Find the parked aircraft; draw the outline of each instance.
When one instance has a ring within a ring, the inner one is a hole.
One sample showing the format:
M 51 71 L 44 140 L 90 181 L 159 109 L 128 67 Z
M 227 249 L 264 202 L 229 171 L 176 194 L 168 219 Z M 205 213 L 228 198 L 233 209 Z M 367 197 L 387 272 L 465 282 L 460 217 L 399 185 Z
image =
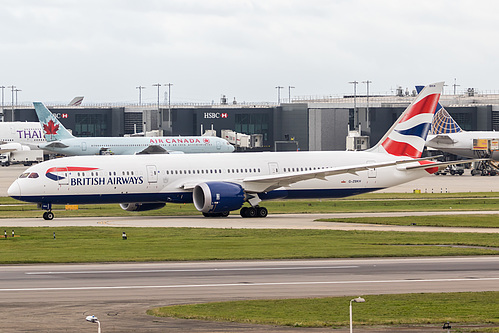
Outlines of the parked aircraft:
M 460 156 L 472 158 L 475 157 L 482 157 L 486 155 L 497 161 L 499 160 L 499 150 L 487 151 L 489 150 L 487 146 L 488 140 L 499 140 L 499 133 L 494 131 L 464 131 L 443 107 L 438 108 L 432 124 L 432 132 L 428 135 L 426 145 L 427 147 Z M 483 147 L 477 146 L 481 142 L 476 140 L 481 140 L 484 142 Z
M 0 154 L 14 151 L 18 151 L 34 149 L 38 149 L 37 146 L 45 141 L 42 133 L 40 124 L 36 122 L 0 122 Z
M 51 210 L 52 204 L 120 203 L 123 210 L 136 211 L 158 209 L 169 203 L 192 203 L 205 216 L 227 216 L 231 211 L 240 209 L 241 217 L 265 217 L 269 211 L 258 204 L 263 200 L 283 198 L 331 198 L 348 196 L 374 191 L 407 182 L 435 172 L 440 168 L 457 162 L 433 162 L 421 157 L 427 133 L 443 86 L 442 82 L 426 86 L 375 147 L 367 151 L 329 151 L 275 152 L 228 154 L 190 154 L 72 157 L 51 160 L 28 169 L 8 189 L 9 196 L 19 200 L 36 203 L 45 210 L 44 219 L 52 219 L 54 215 Z M 247 202 L 250 206 L 242 207 Z
M 57 153 L 68 155 L 91 155 L 114 154 L 121 155 L 144 154 L 173 153 L 228 153 L 234 151 L 234 147 L 224 139 L 216 137 L 204 136 L 150 137 L 92 137 L 78 138 L 73 136 L 45 106 L 42 102 L 33 102 L 34 106 L 45 136 L 47 143 L 38 145 L 41 149 Z

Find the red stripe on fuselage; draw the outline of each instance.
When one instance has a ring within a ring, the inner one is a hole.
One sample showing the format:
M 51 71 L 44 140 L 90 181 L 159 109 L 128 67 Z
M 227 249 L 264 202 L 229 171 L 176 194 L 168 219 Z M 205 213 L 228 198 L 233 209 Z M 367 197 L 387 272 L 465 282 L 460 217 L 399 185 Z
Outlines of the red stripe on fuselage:
M 395 141 L 389 138 L 387 138 L 381 145 L 385 148 L 386 152 L 392 155 L 399 156 L 406 156 L 414 158 L 418 158 L 421 157 L 422 152 L 419 151 L 415 148 L 407 143 L 403 142 Z
M 426 171 L 430 174 L 433 174 L 439 170 L 440 169 L 436 166 L 434 167 L 430 167 L 424 170 Z M 430 165 L 435 163 L 431 161 L 429 161 L 423 160 L 425 161 L 419 161 L 420 165 Z
M 90 171 L 98 169 L 99 168 L 81 167 L 52 167 L 47 170 L 46 173 L 54 172 L 71 171 Z

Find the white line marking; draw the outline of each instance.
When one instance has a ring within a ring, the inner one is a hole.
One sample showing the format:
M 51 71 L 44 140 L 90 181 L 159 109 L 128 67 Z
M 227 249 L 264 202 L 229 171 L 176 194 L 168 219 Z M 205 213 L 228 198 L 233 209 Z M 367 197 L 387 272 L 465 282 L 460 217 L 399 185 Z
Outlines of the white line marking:
M 105 270 L 83 271 L 64 271 L 56 272 L 58 271 L 40 272 L 26 272 L 25 275 L 47 275 L 70 274 L 101 274 L 124 273 L 154 273 L 177 272 L 205 272 L 228 271 L 255 271 L 278 270 L 306 270 L 329 269 L 335 269 L 358 268 L 359 266 L 312 266 L 308 267 L 292 267 L 252 268 L 221 268 L 199 269 L 175 269 L 131 270 Z
M 267 286 L 290 285 L 315 285 L 338 284 L 357 284 L 368 283 L 372 284 L 377 283 L 403 283 L 438 282 L 461 282 L 466 281 L 470 282 L 485 281 L 495 281 L 499 280 L 499 276 L 498 278 L 468 278 L 446 279 L 411 280 L 390 280 L 368 281 L 334 281 L 302 282 L 288 282 L 266 283 L 253 283 L 249 282 L 245 283 L 206 284 L 182 285 L 170 285 L 148 286 L 104 286 L 100 287 L 96 286 L 82 287 L 58 287 L 36 288 L 4 288 L 0 289 L 0 292 L 33 291 L 57 291 L 80 290 L 101 290 L 124 289 L 148 289 L 171 288 L 195 288 L 218 287 L 230 287 L 253 286 Z

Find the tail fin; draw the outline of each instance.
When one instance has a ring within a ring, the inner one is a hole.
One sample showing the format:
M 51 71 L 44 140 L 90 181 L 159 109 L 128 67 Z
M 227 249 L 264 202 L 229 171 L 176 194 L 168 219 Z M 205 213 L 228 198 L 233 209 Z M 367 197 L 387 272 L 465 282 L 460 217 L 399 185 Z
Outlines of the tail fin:
M 458 133 L 463 131 L 457 123 L 445 109 L 440 103 L 438 102 L 435 114 L 432 121 L 431 127 L 430 134 L 435 134 L 433 135 L 439 134 Z M 423 86 L 415 86 L 418 93 L 423 89 Z
M 81 106 L 82 102 L 84 98 L 84 96 L 77 96 L 72 99 L 68 105 L 69 106 Z
M 42 102 L 33 102 L 39 121 L 42 127 L 44 132 L 44 136 L 47 142 L 58 141 L 64 139 L 75 138 L 59 121 L 45 106 Z
M 444 81 L 439 83 L 431 84 L 423 88 L 416 98 L 406 109 L 379 142 L 370 151 L 384 152 L 391 155 L 400 156 L 406 156 L 414 158 L 420 158 L 424 148 L 426 139 L 438 102 L 443 87 Z

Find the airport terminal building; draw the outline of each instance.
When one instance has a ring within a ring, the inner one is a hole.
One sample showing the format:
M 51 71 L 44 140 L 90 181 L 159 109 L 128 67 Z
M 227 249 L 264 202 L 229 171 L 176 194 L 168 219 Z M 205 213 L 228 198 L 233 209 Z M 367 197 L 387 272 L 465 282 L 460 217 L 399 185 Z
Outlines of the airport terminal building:
M 66 128 L 71 129 L 75 136 L 83 137 L 104 136 L 123 136 L 145 131 L 162 130 L 164 135 L 200 135 L 206 131 L 213 129 L 217 136 L 222 136 L 222 130 L 228 130 L 249 135 L 261 135 L 262 143 L 256 150 L 272 151 L 279 150 L 346 150 L 349 130 L 354 130 L 367 140 L 365 148 L 374 145 L 384 134 L 415 97 L 411 95 L 397 96 L 345 96 L 341 98 L 297 99 L 291 103 L 273 104 L 255 104 L 163 105 L 82 106 L 74 107 L 48 105 L 49 109 L 56 115 Z M 499 131 L 499 95 L 483 95 L 468 92 L 463 95 L 442 95 L 440 102 L 464 130 Z M 5 121 L 37 121 L 36 115 L 32 106 L 4 107 Z

